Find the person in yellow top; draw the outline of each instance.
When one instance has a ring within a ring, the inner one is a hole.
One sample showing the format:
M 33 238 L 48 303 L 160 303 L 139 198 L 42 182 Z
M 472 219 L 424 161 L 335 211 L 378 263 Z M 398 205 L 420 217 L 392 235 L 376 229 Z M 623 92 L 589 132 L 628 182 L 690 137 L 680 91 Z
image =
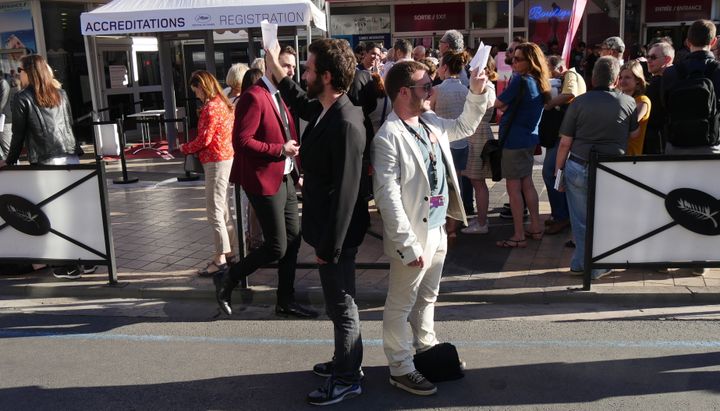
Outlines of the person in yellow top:
M 634 138 L 629 138 L 626 154 L 630 156 L 642 155 L 645 136 L 651 109 L 651 101 L 645 94 L 647 83 L 644 77 L 643 69 L 640 63 L 634 59 L 622 65 L 617 87 L 625 94 L 632 96 L 636 102 L 639 127 L 640 133 Z

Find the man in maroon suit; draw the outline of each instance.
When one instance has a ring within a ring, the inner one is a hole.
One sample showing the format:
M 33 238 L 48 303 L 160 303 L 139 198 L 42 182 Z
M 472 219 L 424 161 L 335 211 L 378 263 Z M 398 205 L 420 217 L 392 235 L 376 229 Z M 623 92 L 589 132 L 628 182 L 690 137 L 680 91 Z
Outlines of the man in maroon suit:
M 310 318 L 316 317 L 317 313 L 301 306 L 294 301 L 294 282 L 297 256 L 301 241 L 298 205 L 295 187 L 298 173 L 295 158 L 300 151 L 294 122 L 276 87 L 278 82 L 269 73 L 241 95 L 236 107 L 233 141 L 235 156 L 230 181 L 241 186 L 245 191 L 257 215 L 264 238 L 262 246 L 252 252 L 228 271 L 214 277 L 218 303 L 222 311 L 228 315 L 232 314 L 231 301 L 232 291 L 240 281 L 263 266 L 277 260 L 279 277 L 277 295 L 276 315 Z M 280 61 L 288 76 L 293 76 L 295 69 L 295 51 L 290 47 L 284 47 L 280 55 Z

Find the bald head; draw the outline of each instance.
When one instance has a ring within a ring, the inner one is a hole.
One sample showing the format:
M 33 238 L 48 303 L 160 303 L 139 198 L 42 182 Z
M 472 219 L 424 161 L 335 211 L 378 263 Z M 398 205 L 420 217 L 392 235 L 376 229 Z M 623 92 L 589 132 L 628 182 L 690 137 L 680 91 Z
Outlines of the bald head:
M 426 56 L 426 49 L 424 46 L 420 45 L 418 46 L 417 46 L 413 49 L 412 56 L 415 61 L 418 61 L 425 58 Z

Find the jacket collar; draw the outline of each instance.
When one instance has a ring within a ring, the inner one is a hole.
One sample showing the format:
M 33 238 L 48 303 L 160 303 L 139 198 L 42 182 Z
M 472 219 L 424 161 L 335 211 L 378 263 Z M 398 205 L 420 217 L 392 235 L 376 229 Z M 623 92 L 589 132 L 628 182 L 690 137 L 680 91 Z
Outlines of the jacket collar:
M 388 128 L 388 133 L 399 135 L 411 149 L 415 159 L 427 181 L 429 181 L 429 179 L 423 158 L 417 143 L 415 136 L 410 133 L 405 126 L 394 110 L 387 116 Z

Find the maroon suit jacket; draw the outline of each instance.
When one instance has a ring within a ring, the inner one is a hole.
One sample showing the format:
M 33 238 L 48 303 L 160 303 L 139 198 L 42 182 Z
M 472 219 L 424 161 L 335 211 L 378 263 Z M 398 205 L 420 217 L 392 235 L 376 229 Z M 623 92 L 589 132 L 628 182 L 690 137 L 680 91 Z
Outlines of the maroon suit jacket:
M 268 196 L 276 194 L 279 189 L 284 174 L 285 158 L 282 154 L 282 147 L 285 143 L 285 139 L 280 114 L 275 107 L 274 98 L 270 93 L 262 79 L 261 79 L 241 95 L 236 106 L 233 134 L 233 146 L 235 153 L 230 179 L 233 183 L 241 185 L 246 192 L 250 194 Z M 282 107 L 287 113 L 292 140 L 298 141 L 294 121 L 287 107 L 283 102 Z

